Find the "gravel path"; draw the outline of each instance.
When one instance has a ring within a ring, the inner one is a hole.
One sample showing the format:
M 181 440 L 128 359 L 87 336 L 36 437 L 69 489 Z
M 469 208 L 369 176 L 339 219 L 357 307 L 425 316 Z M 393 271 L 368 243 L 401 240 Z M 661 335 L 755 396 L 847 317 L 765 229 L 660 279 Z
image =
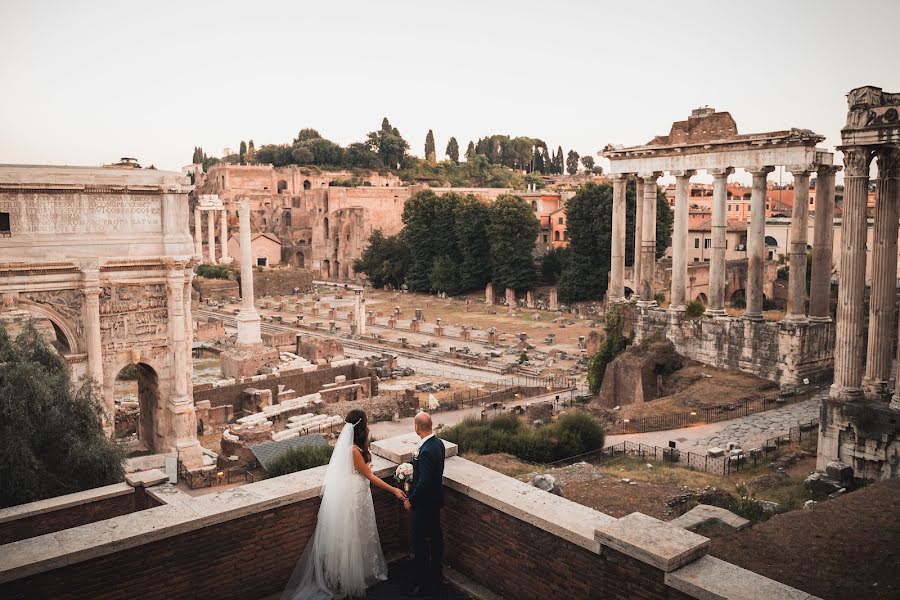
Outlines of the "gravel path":
M 827 394 L 827 390 L 818 395 L 794 404 L 725 421 L 694 427 L 643 433 L 607 436 L 606 445 L 610 446 L 626 441 L 667 447 L 670 440 L 678 442 L 678 448 L 693 452 L 704 453 L 710 447 L 724 447 L 730 442 L 735 442 L 745 449 L 760 446 L 767 439 L 786 433 L 792 428 L 802 423 L 806 423 L 818 417 L 820 400 Z

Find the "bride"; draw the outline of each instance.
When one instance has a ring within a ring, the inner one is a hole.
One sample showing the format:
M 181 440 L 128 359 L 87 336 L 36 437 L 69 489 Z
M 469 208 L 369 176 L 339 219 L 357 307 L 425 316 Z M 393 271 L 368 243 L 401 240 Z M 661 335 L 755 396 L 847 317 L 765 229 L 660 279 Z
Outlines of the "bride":
M 368 446 L 369 433 L 366 412 L 352 409 L 347 415 L 326 471 L 316 529 L 309 541 L 280 600 L 326 600 L 365 596 L 366 587 L 387 579 L 387 567 L 380 544 L 369 482 L 392 493 L 400 500 L 406 499 L 403 491 L 388 484 L 372 473 L 370 465 L 371 457 Z

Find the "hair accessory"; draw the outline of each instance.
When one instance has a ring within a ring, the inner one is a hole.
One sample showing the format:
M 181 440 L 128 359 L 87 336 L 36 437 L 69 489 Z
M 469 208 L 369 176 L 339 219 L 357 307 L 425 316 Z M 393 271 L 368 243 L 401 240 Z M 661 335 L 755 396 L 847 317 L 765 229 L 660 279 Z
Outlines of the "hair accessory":
M 355 426 L 359 424 L 361 422 L 362 418 L 361 416 L 353 425 Z

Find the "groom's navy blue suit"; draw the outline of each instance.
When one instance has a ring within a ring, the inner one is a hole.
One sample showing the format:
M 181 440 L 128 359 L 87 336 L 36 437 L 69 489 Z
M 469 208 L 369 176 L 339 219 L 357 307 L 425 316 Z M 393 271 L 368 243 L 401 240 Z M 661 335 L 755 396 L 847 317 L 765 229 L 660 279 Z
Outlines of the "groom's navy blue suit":
M 408 499 L 412 508 L 412 524 L 411 531 L 412 543 L 415 559 L 417 585 L 423 591 L 428 591 L 440 584 L 442 576 L 443 538 L 440 521 L 440 510 L 443 505 L 443 476 L 445 452 L 443 442 L 436 437 L 431 437 L 420 446 L 418 457 L 413 460 L 414 472 L 412 486 L 408 495 Z

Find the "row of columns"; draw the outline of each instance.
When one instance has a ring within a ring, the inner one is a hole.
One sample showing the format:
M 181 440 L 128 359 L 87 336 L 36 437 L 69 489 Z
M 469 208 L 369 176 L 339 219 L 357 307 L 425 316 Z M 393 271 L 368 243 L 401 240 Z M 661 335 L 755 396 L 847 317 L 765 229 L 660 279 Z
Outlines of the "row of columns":
M 202 249 L 202 213 L 204 210 L 207 214 L 207 223 L 208 247 L 207 262 L 214 264 L 218 262 L 215 252 L 216 220 L 216 212 L 219 212 L 219 236 L 221 248 L 221 262 L 229 262 L 228 245 L 227 247 L 228 236 L 227 209 L 221 208 L 208 209 L 197 206 L 194 210 L 194 233 L 195 255 L 202 258 L 203 254 Z
M 834 193 L 834 176 L 839 167 L 819 165 L 816 200 L 815 239 L 818 250 L 813 256 L 811 288 L 817 292 L 816 301 L 810 303 L 808 318 L 806 288 L 808 201 L 810 175 L 815 167 L 810 165 L 788 167 L 794 177 L 794 204 L 791 229 L 789 298 L 786 320 L 798 322 L 830 320 L 828 297 L 830 292 Z M 656 262 L 656 231 L 657 181 L 660 171 L 637 174 L 633 273 L 639 305 L 653 306 L 653 281 Z M 766 260 L 765 233 L 766 179 L 774 167 L 764 166 L 746 170 L 752 175 L 751 214 L 747 238 L 748 266 L 745 319 L 763 321 L 763 285 Z M 709 268 L 708 315 L 725 316 L 727 205 L 727 180 L 734 168 L 707 169 L 713 178 L 712 252 Z M 687 300 L 688 209 L 690 194 L 690 181 L 696 170 L 672 171 L 675 178 L 675 206 L 672 253 L 671 306 L 672 310 L 684 310 Z M 625 211 L 627 174 L 613 174 L 613 211 L 610 282 L 610 302 L 624 301 Z
M 873 398 L 888 398 L 893 359 L 892 350 L 895 330 L 894 315 L 897 298 L 897 264 L 898 208 L 900 201 L 900 148 L 890 147 L 875 150 L 859 147 L 843 147 L 845 168 L 841 250 L 835 350 L 834 383 L 831 389 L 831 396 L 843 400 L 856 400 L 866 396 Z M 867 214 L 869 169 L 872 158 L 877 158 L 879 174 L 875 207 L 872 258 L 871 283 L 867 332 L 865 306 L 868 218 Z M 900 361 L 896 378 L 900 382 Z M 895 389 L 894 402 L 899 400 Z

